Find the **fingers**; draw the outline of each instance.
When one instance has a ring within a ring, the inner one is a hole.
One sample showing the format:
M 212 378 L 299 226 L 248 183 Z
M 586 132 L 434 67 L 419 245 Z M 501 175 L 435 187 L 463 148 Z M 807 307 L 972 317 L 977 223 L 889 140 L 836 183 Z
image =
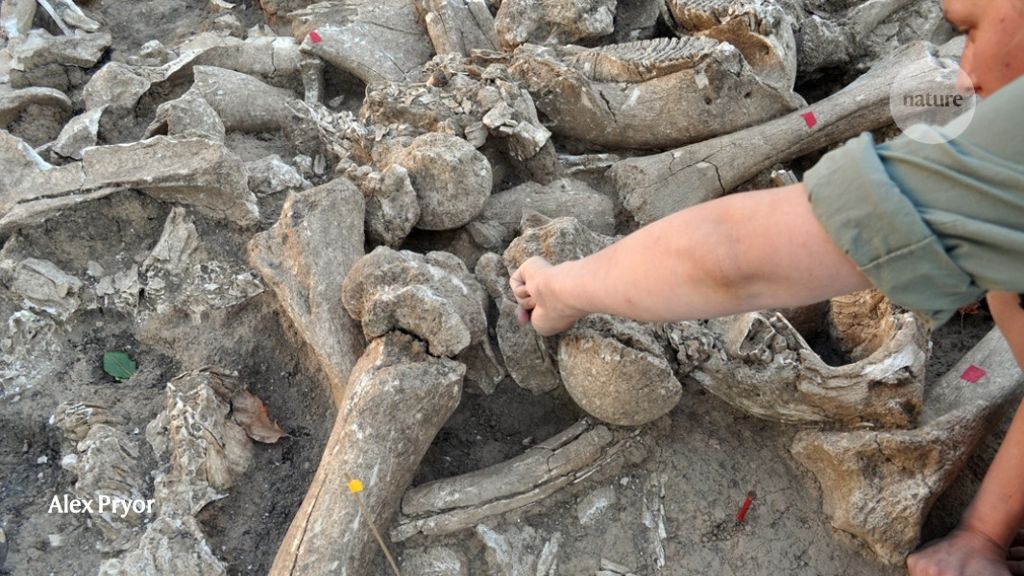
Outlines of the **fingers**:
M 1007 559 L 1011 561 L 1020 561 L 1024 560 L 1024 547 L 1018 546 L 1014 546 L 1009 549 Z
M 516 317 L 517 323 L 521 326 L 525 326 L 531 322 L 531 311 L 519 306 L 516 309 Z
M 1008 561 L 1007 564 L 1007 568 L 1013 576 L 1024 576 L 1024 561 Z

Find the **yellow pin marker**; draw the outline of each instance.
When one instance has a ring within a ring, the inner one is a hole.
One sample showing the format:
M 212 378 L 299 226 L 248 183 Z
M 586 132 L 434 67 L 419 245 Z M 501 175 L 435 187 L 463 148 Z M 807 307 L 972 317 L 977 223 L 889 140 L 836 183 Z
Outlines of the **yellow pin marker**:
M 396 576 L 401 576 L 396 563 L 379 532 L 373 523 L 370 515 L 359 495 L 364 489 L 363 483 L 357 479 L 352 479 L 347 484 L 348 489 L 355 499 L 362 515 L 367 523 Z

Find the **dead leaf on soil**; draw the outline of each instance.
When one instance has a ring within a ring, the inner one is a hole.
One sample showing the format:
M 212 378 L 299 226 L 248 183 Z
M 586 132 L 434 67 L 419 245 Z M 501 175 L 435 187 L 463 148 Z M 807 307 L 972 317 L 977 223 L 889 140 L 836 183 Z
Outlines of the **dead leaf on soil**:
M 269 416 L 266 406 L 258 397 L 247 391 L 243 390 L 236 393 L 232 398 L 231 402 L 232 408 L 231 417 L 233 421 L 243 428 L 247 435 L 254 440 L 263 443 L 275 443 L 282 437 L 287 435 L 275 421 Z

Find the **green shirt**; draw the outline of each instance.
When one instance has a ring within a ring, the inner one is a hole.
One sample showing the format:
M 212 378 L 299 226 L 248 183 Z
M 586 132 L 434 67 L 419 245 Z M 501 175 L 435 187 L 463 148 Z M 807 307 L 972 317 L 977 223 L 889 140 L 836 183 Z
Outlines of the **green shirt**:
M 937 327 L 952 317 L 958 308 L 982 298 L 989 289 L 1024 293 L 1024 76 L 977 104 L 974 117 L 963 133 L 943 144 L 923 144 L 904 135 L 878 146 L 867 132 L 824 156 L 821 161 L 804 175 L 813 211 L 833 240 L 894 303 L 920 313 Z M 945 134 L 946 126 L 927 128 Z

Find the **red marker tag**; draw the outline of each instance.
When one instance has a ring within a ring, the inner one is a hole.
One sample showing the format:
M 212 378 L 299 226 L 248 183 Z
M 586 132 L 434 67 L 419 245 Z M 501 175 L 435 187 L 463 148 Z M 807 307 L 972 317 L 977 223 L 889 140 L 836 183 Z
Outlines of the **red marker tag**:
M 976 383 L 988 373 L 985 370 L 975 365 L 970 365 L 963 373 L 960 377 L 964 380 L 971 383 Z
M 813 112 L 807 112 L 800 115 L 804 120 L 808 128 L 812 128 L 816 125 L 817 121 L 815 116 Z
M 752 490 L 753 491 L 748 492 L 747 496 L 737 514 L 736 515 L 736 521 L 740 523 L 744 522 L 746 516 L 752 504 L 755 497 L 756 497 L 756 493 Z
M 311 31 L 308 36 L 311 42 L 315 44 L 320 43 L 322 40 L 321 36 L 315 31 Z

